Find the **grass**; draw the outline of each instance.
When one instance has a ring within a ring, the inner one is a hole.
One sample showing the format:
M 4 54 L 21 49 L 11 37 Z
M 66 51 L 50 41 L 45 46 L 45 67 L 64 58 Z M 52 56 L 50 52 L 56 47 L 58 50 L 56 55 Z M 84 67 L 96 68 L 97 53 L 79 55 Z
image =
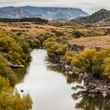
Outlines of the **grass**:
M 89 37 L 85 37 L 84 39 L 84 37 L 76 39 L 75 38 L 71 41 L 69 42 L 80 46 L 81 46 L 93 48 L 94 47 L 98 47 L 106 49 L 110 48 L 110 37 L 108 34 L 107 36 L 103 36 Z

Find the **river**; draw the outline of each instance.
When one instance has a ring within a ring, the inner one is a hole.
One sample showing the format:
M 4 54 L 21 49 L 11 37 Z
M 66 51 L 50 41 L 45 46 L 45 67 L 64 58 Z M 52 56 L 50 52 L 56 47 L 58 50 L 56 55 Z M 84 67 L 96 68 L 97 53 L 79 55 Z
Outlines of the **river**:
M 68 84 L 67 83 L 65 77 L 61 74 L 48 69 L 48 62 L 46 61 L 47 55 L 47 54 L 46 50 L 40 49 L 36 49 L 31 52 L 31 54 L 32 60 L 27 70 L 27 73 L 24 79 L 21 83 L 17 84 L 16 87 L 20 93 L 21 90 L 23 90 L 23 95 L 28 94 L 32 97 L 33 103 L 32 110 L 76 110 L 74 106 L 75 105 L 75 101 L 72 98 L 72 93 L 71 86 Z

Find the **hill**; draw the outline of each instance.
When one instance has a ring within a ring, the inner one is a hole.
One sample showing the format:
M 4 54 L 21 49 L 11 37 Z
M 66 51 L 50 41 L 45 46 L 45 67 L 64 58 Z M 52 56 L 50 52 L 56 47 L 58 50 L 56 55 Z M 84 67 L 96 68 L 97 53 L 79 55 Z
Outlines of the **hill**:
M 110 26 L 110 17 L 108 17 L 96 23 L 97 26 Z
M 85 17 L 82 17 L 75 20 L 79 21 L 81 23 L 97 23 L 101 21 L 104 21 L 110 17 L 110 11 L 105 9 L 102 9 L 98 11 L 89 16 Z
M 82 9 L 74 8 L 68 8 L 52 7 L 35 7 L 29 6 L 25 6 L 23 7 L 1 7 L 0 10 L 0 18 L 13 18 L 11 19 L 18 18 L 33 18 L 38 17 L 50 20 L 68 20 L 83 16 L 87 16 L 87 13 L 81 10 Z

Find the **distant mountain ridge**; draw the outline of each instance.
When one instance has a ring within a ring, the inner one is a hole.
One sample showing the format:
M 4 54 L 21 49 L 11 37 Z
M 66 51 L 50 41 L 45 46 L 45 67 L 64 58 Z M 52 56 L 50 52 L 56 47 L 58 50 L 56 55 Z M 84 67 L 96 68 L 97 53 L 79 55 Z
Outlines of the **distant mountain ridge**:
M 14 19 L 19 18 L 31 18 L 38 17 L 50 20 L 69 20 L 84 16 L 87 16 L 88 14 L 82 10 L 78 8 L 68 8 L 52 7 L 37 7 L 29 6 L 26 6 L 22 7 L 1 7 L 0 10 L 0 18 L 13 18 L 11 19 L 16 18 Z
M 82 17 L 75 20 L 78 21 L 81 23 L 101 23 L 105 22 L 106 25 L 106 22 L 110 22 L 109 19 L 110 21 L 110 10 L 102 9 L 100 9 L 100 10 L 96 12 L 89 16 L 85 17 Z

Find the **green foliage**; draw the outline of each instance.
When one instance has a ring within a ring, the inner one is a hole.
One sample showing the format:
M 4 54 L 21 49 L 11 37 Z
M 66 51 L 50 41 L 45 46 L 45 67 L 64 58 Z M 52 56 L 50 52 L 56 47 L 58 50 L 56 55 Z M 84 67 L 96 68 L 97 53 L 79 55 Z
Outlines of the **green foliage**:
M 37 40 L 33 39 L 28 39 L 27 41 L 29 45 L 29 47 L 34 48 L 38 46 L 39 44 L 40 46 L 40 41 L 36 39 Z
M 24 56 L 23 50 L 21 46 L 19 45 L 15 39 L 9 36 L 0 36 L 0 52 L 1 50 L 3 54 L 4 53 L 8 54 L 8 56 L 6 56 L 8 60 L 13 62 L 14 63 L 19 63 L 17 64 L 23 63 L 23 62 L 22 58 L 21 60 L 22 56 Z
M 44 41 L 43 45 L 47 50 L 49 55 L 64 55 L 68 47 L 67 44 L 63 44 L 63 43 L 57 41 L 57 39 L 53 38 L 48 38 L 48 39 Z
M 42 46 L 44 41 L 47 39 L 52 37 L 55 38 L 55 34 L 50 32 L 45 32 L 47 33 L 42 33 L 37 36 L 36 39 L 38 43 L 39 41 L 38 45 Z
M 78 53 L 67 52 L 65 55 L 65 57 L 66 61 L 72 63 L 70 64 L 79 69 L 80 69 L 81 74 L 82 73 L 86 73 L 96 75 L 103 76 L 103 75 L 108 77 L 109 79 L 110 75 L 110 51 L 108 50 L 103 50 L 97 51 L 94 49 L 85 49 L 85 50 Z
M 71 51 L 66 51 L 65 55 L 64 56 L 64 57 L 66 61 L 66 62 L 70 64 L 75 53 Z
M 80 68 L 82 71 L 82 72 L 93 73 L 93 67 L 96 63 L 97 65 L 97 58 L 95 58 L 96 56 L 96 50 L 94 49 L 86 49 L 88 50 L 83 50 L 85 51 L 78 53 L 80 54 L 75 54 L 73 58 L 72 59 L 71 63 L 76 66 Z
M 32 102 L 29 96 L 23 96 L 21 97 L 15 90 L 15 93 L 12 87 L 11 88 L 9 81 L 4 78 L 0 76 L 0 110 L 30 110 L 31 108 Z
M 30 58 L 29 56 L 30 50 L 33 46 L 33 42 L 31 41 L 34 39 L 27 38 L 23 35 L 19 36 L 18 35 L 2 31 L 0 31 L 0 75 L 4 76 L 4 77 L 8 78 L 11 84 L 11 85 L 15 85 L 18 80 L 20 80 L 21 76 L 23 77 L 24 75 L 25 70 Z M 15 69 L 10 67 L 9 64 L 25 65 L 24 66 L 24 68 L 19 69 Z
M 5 77 L 10 81 L 11 85 L 12 85 L 16 84 L 17 80 L 17 77 L 12 69 L 9 67 L 8 62 L 1 54 L 0 56 L 0 75 L 4 76 Z
M 2 91 L 6 91 L 4 92 L 9 91 L 12 89 L 10 85 L 9 80 L 7 80 L 1 76 L 0 77 L 0 94 Z
M 60 31 L 53 30 L 52 32 L 55 33 L 56 37 L 64 36 L 64 33 Z
M 76 38 L 79 38 L 84 35 L 79 31 L 76 31 L 71 34 Z
M 15 94 L 13 89 L 15 84 L 19 81 L 20 81 L 20 77 L 18 76 L 22 76 L 23 79 L 24 73 L 24 72 L 29 61 L 29 54 L 30 50 L 33 46 L 33 42 L 31 42 L 32 39 L 25 38 L 24 36 L 16 35 L 15 35 L 11 33 L 5 32 L 1 32 L 0 30 L 0 110 L 30 110 L 32 105 L 32 102 L 29 96 L 23 96 L 21 97 L 16 91 Z M 20 65 L 24 65 L 24 68 L 19 69 L 13 68 L 9 65 L 11 64 L 13 65 L 15 64 Z

